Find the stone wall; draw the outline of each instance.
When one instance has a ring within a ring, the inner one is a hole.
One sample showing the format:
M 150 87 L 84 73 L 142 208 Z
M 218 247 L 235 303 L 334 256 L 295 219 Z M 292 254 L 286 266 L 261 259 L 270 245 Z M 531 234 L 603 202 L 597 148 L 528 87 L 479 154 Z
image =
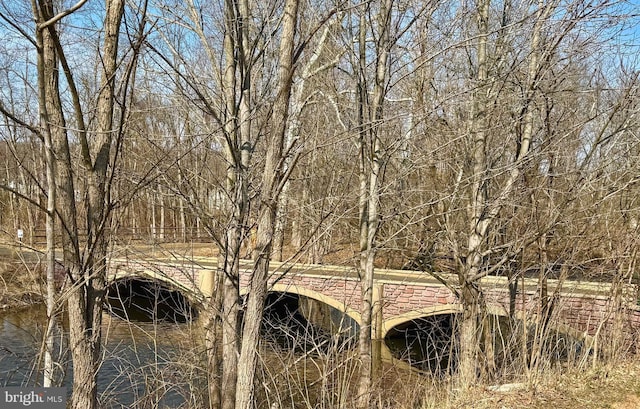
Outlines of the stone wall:
M 606 285 L 586 287 L 565 285 L 570 290 L 558 292 L 552 319 L 555 325 L 565 325 L 581 333 L 593 335 L 600 329 L 610 327 L 614 317 L 620 318 L 627 333 L 636 333 L 640 328 L 640 312 L 633 301 L 633 297 L 627 297 L 622 308 L 615 308 L 607 294 Z M 408 271 L 404 280 L 377 280 L 376 284 L 380 289 L 381 299 L 374 301 L 382 303 L 382 321 L 398 323 L 404 316 L 408 320 L 424 315 L 459 310 L 460 304 L 452 291 L 435 280 L 411 281 L 412 273 Z M 361 291 L 357 276 L 350 270 L 338 266 L 335 275 L 326 267 L 284 274 L 278 273 L 271 274 L 270 284 L 279 291 L 301 294 L 347 312 L 358 321 L 361 304 Z M 129 260 L 112 265 L 112 280 L 125 276 L 143 276 L 163 281 L 172 286 L 192 293 L 192 297 L 203 298 L 202 285 L 204 276 L 213 274 L 213 268 L 186 262 L 150 262 Z M 484 287 L 486 300 L 491 312 L 503 315 L 508 315 L 510 302 L 507 282 L 493 277 Z M 537 292 L 530 288 L 516 293 L 515 306 L 517 316 L 535 319 L 540 304 Z M 243 270 L 240 281 L 241 289 L 247 287 L 250 277 L 248 270 Z M 393 271 L 389 276 L 401 274 Z M 579 288 L 588 288 L 581 293 Z

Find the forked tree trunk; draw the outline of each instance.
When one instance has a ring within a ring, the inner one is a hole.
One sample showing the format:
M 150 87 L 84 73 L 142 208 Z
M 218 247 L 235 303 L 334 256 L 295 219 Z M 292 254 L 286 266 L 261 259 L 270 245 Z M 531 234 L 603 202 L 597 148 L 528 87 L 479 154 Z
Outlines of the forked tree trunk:
M 542 25 L 553 9 L 554 5 L 539 0 L 531 41 L 531 52 L 528 59 L 527 81 L 519 125 L 521 130 L 519 137 L 514 139 L 516 147 L 514 160 L 509 166 L 504 183 L 495 196 L 490 200 L 488 193 L 489 176 L 488 171 L 490 164 L 487 157 L 488 111 L 492 105 L 492 93 L 488 69 L 488 49 L 490 0 L 480 0 L 476 7 L 478 29 L 477 50 L 477 71 L 469 121 L 469 132 L 472 149 L 472 157 L 468 236 L 466 254 L 466 260 L 460 265 L 458 274 L 463 296 L 462 300 L 465 312 L 462 316 L 459 373 L 460 387 L 465 388 L 471 386 L 477 378 L 475 357 L 479 355 L 480 344 L 476 326 L 486 313 L 480 280 L 486 273 L 481 271 L 483 264 L 483 247 L 486 243 L 489 228 L 500 213 L 521 176 L 523 167 L 529 154 L 533 133 L 533 100 L 536 94 L 540 64 L 540 46 Z M 493 362 L 488 362 L 490 368 L 482 368 L 484 373 L 493 376 L 486 371 L 496 367 Z M 491 357 L 492 351 L 485 351 L 485 357 Z M 485 348 L 491 348 L 492 343 L 485 343 Z M 478 301 L 480 305 L 468 305 Z
M 91 150 L 84 152 L 89 184 L 87 216 L 87 245 L 90 256 L 82 267 L 77 276 L 72 275 L 80 286 L 77 290 L 72 292 L 69 301 L 70 340 L 74 369 L 74 391 L 71 402 L 72 409 L 98 407 L 97 392 L 97 374 L 101 364 L 102 333 L 101 335 L 102 311 L 106 288 L 108 241 L 108 230 L 111 224 L 111 210 L 106 206 L 109 199 L 108 170 L 111 164 L 113 141 L 117 135 L 113 127 L 115 82 L 117 68 L 118 48 L 121 21 L 124 10 L 124 0 L 107 0 L 106 5 L 106 15 L 104 21 L 104 38 L 102 50 L 101 81 L 97 104 L 97 128 L 92 143 Z M 76 368 L 82 369 L 76 377 Z M 73 200 L 72 192 L 69 200 Z
M 98 407 L 97 392 L 97 374 L 101 360 L 101 328 L 102 306 L 105 290 L 107 241 L 104 235 L 109 223 L 109 213 L 106 208 L 107 172 L 111 157 L 114 88 L 119 29 L 125 3 L 120 0 L 108 1 L 104 25 L 105 37 L 102 50 L 102 72 L 96 112 L 97 122 L 96 134 L 89 145 L 78 95 L 55 25 L 65 14 L 55 15 L 53 1 L 45 0 L 34 4 L 34 13 L 37 22 L 38 70 L 41 117 L 45 126 L 45 132 L 50 138 L 54 159 L 47 164 L 49 168 L 53 166 L 55 171 L 56 214 L 60 221 L 62 235 L 63 263 L 72 287 L 68 295 L 69 338 L 73 367 L 73 388 L 69 406 L 74 409 L 90 409 Z M 59 64 L 63 67 L 76 118 L 82 160 L 81 169 L 88 179 L 88 189 L 86 247 L 87 259 L 81 253 L 80 234 L 76 204 L 73 167 L 59 85 Z M 80 7 L 85 3 L 81 1 L 75 6 Z M 48 227 L 48 234 L 54 233 Z
M 486 172 L 488 164 L 486 156 L 487 86 L 488 75 L 487 66 L 487 45 L 489 10 L 490 0 L 480 0 L 477 4 L 477 21 L 478 25 L 476 86 L 473 95 L 469 123 L 470 134 L 472 146 L 472 168 L 470 193 L 471 203 L 469 210 L 469 226 L 465 263 L 459 266 L 459 282 L 461 289 L 463 309 L 460 326 L 460 353 L 458 373 L 460 388 L 467 388 L 475 383 L 478 373 L 478 360 L 480 344 L 478 325 L 484 312 L 480 303 L 482 296 L 481 283 L 476 283 L 474 278 L 479 272 L 482 265 L 481 246 L 485 238 L 485 234 L 489 221 L 486 217 L 487 187 Z
M 296 29 L 298 14 L 298 0 L 285 0 L 283 12 L 279 56 L 277 96 L 273 106 L 273 122 L 272 133 L 269 138 L 261 187 L 261 194 L 258 214 L 256 243 L 252 252 L 254 261 L 253 269 L 246 298 L 246 305 L 242 333 L 242 341 L 238 366 L 238 378 L 235 409 L 252 409 L 254 405 L 254 381 L 258 360 L 259 336 L 267 290 L 267 284 L 269 272 L 269 263 L 272 250 L 278 202 L 284 180 L 283 149 L 288 117 L 294 68 L 293 64 Z

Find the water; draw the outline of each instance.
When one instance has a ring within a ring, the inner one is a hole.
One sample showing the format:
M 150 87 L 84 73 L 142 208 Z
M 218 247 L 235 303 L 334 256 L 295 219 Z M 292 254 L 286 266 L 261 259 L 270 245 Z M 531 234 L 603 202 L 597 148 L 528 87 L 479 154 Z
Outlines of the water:
M 205 374 L 198 370 L 198 362 L 202 359 L 203 349 L 195 326 L 187 324 L 164 323 L 160 324 L 148 322 L 129 323 L 104 314 L 104 361 L 98 374 L 100 401 L 108 408 L 149 407 L 177 407 L 199 398 L 193 388 L 203 382 Z M 43 306 L 33 306 L 25 309 L 0 312 L 0 386 L 33 386 L 42 382 L 40 353 L 46 318 Z M 66 368 L 62 384 L 70 390 L 72 368 L 67 355 L 62 363 Z
M 159 287 L 150 282 L 137 281 L 123 283 L 110 289 L 107 307 L 114 315 L 103 314 L 104 356 L 98 376 L 98 388 L 102 405 L 107 408 L 147 407 L 152 408 L 205 407 L 207 399 L 207 359 L 199 322 L 191 320 L 198 314 L 186 301 L 173 292 Z M 338 338 L 331 335 L 336 319 L 331 313 L 325 319 L 326 329 L 312 326 L 300 312 L 298 297 L 271 294 L 265 313 L 265 323 L 262 334 L 265 347 L 260 354 L 268 369 L 294 354 L 296 363 L 303 356 L 314 358 L 332 356 L 332 347 L 342 351 L 349 346 L 349 331 Z M 33 306 L 25 309 L 0 312 L 0 386 L 33 386 L 42 384 L 42 339 L 47 324 L 44 306 Z M 72 369 L 67 348 L 63 345 L 58 348 L 67 354 L 59 359 L 65 371 L 58 376 L 62 385 L 71 390 Z M 62 319 L 62 333 L 66 331 L 66 319 Z M 338 327 L 343 327 L 342 318 Z
M 207 398 L 206 352 L 203 345 L 199 323 L 143 322 L 128 322 L 105 313 L 103 317 L 104 357 L 98 376 L 100 400 L 104 408 L 160 408 L 205 407 Z M 344 379 L 319 382 L 328 373 L 335 377 L 348 376 L 352 371 L 349 357 L 355 344 L 355 326 L 345 333 L 343 340 L 328 335 L 334 332 L 318 327 L 311 327 L 298 310 L 300 300 L 278 296 L 272 296 L 265 314 L 266 324 L 262 336 L 268 346 L 266 354 L 260 356 L 265 365 L 260 383 L 264 382 L 265 390 L 260 392 L 265 407 L 270 407 L 269 399 L 275 391 L 288 399 L 295 399 L 297 407 L 308 407 L 303 403 L 324 399 L 333 388 L 323 389 L 329 385 L 349 385 Z M 30 386 L 42 384 L 40 353 L 46 321 L 45 309 L 41 306 L 34 306 L 24 309 L 0 312 L 0 386 Z M 413 322 L 394 330 L 385 340 L 395 356 L 408 362 L 422 370 L 436 374 L 447 374 L 451 363 L 450 350 L 452 331 L 451 317 L 444 316 L 423 320 L 422 324 Z M 62 361 L 67 370 L 62 385 L 71 390 L 71 366 L 67 355 Z M 301 361 L 302 356 L 315 361 L 315 365 L 308 365 Z M 302 384 L 292 384 L 290 379 L 280 377 L 287 374 Z M 309 396 L 298 396 L 303 390 Z M 128 313 L 129 319 L 135 315 Z M 350 394 L 347 386 L 345 393 Z
M 129 322 L 105 313 L 103 317 L 104 359 L 98 375 L 98 388 L 102 405 L 106 408 L 157 408 L 206 407 L 207 395 L 206 353 L 199 323 L 146 322 L 142 321 Z M 43 306 L 34 306 L 24 309 L 0 312 L 0 386 L 27 386 L 40 385 L 42 381 L 41 346 L 46 323 L 46 314 Z M 280 364 L 292 371 L 291 362 L 285 360 L 292 357 L 297 362 L 302 355 L 314 358 L 333 356 L 327 349 L 332 346 L 341 349 L 347 347 L 344 343 L 330 337 L 321 329 L 310 327 L 301 314 L 290 311 L 276 303 L 282 310 L 267 309 L 263 338 L 267 346 L 261 356 L 265 363 L 265 374 Z M 66 362 L 66 372 L 62 383 L 70 393 L 72 369 L 68 355 L 61 361 Z M 140 311 L 128 308 L 127 317 L 144 319 L 145 308 Z M 296 397 L 299 403 L 316 397 Z M 312 385 L 318 385 L 317 376 L 307 381 Z M 283 390 L 282 394 L 289 394 L 292 398 L 295 391 Z M 146 305 L 136 300 L 132 305 Z M 309 386 L 305 384 L 302 389 L 308 392 Z M 270 384 L 267 389 L 272 390 L 275 385 Z M 116 307 L 114 313 L 122 312 Z

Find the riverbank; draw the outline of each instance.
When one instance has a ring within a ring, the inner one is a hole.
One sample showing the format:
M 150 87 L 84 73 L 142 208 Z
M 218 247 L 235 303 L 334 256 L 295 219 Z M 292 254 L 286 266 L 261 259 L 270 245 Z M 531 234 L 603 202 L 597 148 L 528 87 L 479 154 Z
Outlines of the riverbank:
M 40 303 L 42 303 L 44 299 L 43 295 L 46 287 L 42 268 L 37 253 L 18 246 L 4 243 L 0 245 L 0 311 L 14 308 L 18 308 Z
M 601 409 L 605 408 L 618 409 L 635 409 L 640 408 L 640 363 L 634 358 L 620 362 L 600 365 L 595 368 L 566 368 L 562 370 L 550 370 L 539 376 L 539 380 L 532 386 L 518 390 L 503 392 L 497 392 L 486 386 L 470 391 L 466 396 L 462 396 L 458 399 L 454 398 L 445 406 L 433 406 L 446 408 L 501 409 L 518 409 L 522 408 L 537 409 L 545 409 L 549 408 L 560 409 Z
M 387 374 L 381 388 L 387 390 L 381 392 L 385 404 L 377 407 L 387 407 L 397 409 L 531 409 L 606 409 L 640 409 L 640 362 L 633 355 L 614 363 L 602 363 L 592 368 L 590 361 L 577 366 L 550 368 L 539 374 L 530 383 L 523 379 L 515 383 L 490 385 L 481 384 L 462 392 L 454 387 L 447 381 L 439 381 L 393 369 Z

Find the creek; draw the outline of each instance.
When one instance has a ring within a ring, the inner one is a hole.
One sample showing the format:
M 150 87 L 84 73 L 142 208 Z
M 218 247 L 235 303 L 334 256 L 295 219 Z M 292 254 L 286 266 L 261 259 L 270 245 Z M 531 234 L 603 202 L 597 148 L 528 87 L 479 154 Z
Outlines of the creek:
M 103 317 L 104 351 L 104 361 L 99 371 L 99 394 L 105 407 L 116 408 L 143 407 L 145 402 L 152 399 L 158 403 L 157 407 L 178 407 L 190 398 L 184 397 L 194 385 L 184 381 L 194 381 L 178 371 L 183 363 L 177 360 L 188 353 L 192 358 L 200 351 L 192 344 L 197 343 L 193 327 L 187 324 L 139 322 L 130 323 L 111 316 L 105 313 Z M 42 382 L 40 353 L 43 333 L 46 327 L 46 314 L 43 306 L 35 305 L 30 307 L 0 312 L 0 386 L 32 386 Z M 70 392 L 72 368 L 67 355 L 62 361 L 65 371 L 62 383 Z
M 166 312 L 181 309 L 164 305 L 171 295 L 154 292 L 154 298 L 162 298 L 164 303 L 149 303 L 149 297 L 143 294 L 147 291 L 134 286 L 134 295 L 119 288 L 123 302 L 110 304 L 111 313 L 103 313 L 103 361 L 98 376 L 98 391 L 104 408 L 160 408 L 205 407 L 207 389 L 206 356 L 200 322 Z M 42 340 L 46 325 L 46 313 L 43 305 L 34 305 L 30 307 L 0 311 L 0 387 L 42 385 Z M 262 336 L 266 346 L 261 355 L 265 367 L 260 377 L 283 375 L 267 372 L 290 365 L 284 361 L 293 357 L 295 361 L 310 351 L 312 356 L 328 356 L 332 338 L 325 330 L 308 325 L 306 319 L 297 311 L 297 302 L 289 298 L 269 297 L 268 304 L 278 305 L 265 311 L 265 325 Z M 58 377 L 69 393 L 71 389 L 72 368 L 64 341 L 56 348 L 67 352 L 60 360 L 66 371 Z M 283 389 L 282 395 L 301 404 L 308 398 Z M 318 374 L 304 374 L 307 383 L 317 384 Z M 62 334 L 68 331 L 67 319 L 62 317 Z M 312 399 L 318 399 L 322 392 L 313 392 Z M 126 316 L 129 320 L 122 319 L 117 316 Z M 271 398 L 260 396 L 265 401 Z M 192 310 L 185 309 L 190 315 Z
M 184 307 L 182 298 L 169 308 L 159 308 L 169 300 L 176 299 L 175 294 L 155 291 L 150 292 L 139 283 L 131 287 L 116 287 L 121 304 L 111 303 L 112 314 L 103 314 L 103 341 L 104 359 L 98 375 L 100 401 L 105 408 L 158 408 L 203 407 L 207 397 L 206 355 L 199 321 L 186 318 L 196 316 L 191 309 Z M 273 293 L 268 297 L 263 338 L 270 347 L 265 355 L 268 369 L 278 368 L 285 357 L 294 354 L 294 361 L 306 353 L 332 361 L 330 371 L 336 374 L 336 365 L 343 365 L 347 375 L 348 367 L 340 354 L 354 352 L 357 324 L 335 309 L 325 309 L 310 300 L 301 300 L 296 296 Z M 42 384 L 41 346 L 46 323 L 46 314 L 43 305 L 0 312 L 0 386 L 30 386 Z M 452 326 L 450 315 L 434 319 L 428 319 L 421 323 L 410 323 L 391 332 L 385 341 L 394 355 L 423 370 L 443 374 L 450 363 L 447 351 L 450 347 Z M 70 393 L 72 368 L 68 353 L 59 360 L 65 370 L 59 377 Z M 302 382 L 317 386 L 319 374 L 314 374 Z M 66 318 L 62 318 L 62 333 L 66 331 Z M 182 310 L 186 315 L 177 316 L 172 312 Z M 144 315 L 150 313 L 153 319 L 144 319 Z M 293 392 L 283 391 L 283 395 L 292 396 Z M 309 392 L 320 396 L 324 391 Z M 301 402 L 309 397 L 301 397 L 295 400 Z M 129 320 L 120 319 L 117 315 L 126 316 Z M 63 344 L 58 350 L 68 351 Z M 344 334 L 341 338 L 334 337 L 337 333 Z M 162 301 L 149 303 L 149 299 Z

